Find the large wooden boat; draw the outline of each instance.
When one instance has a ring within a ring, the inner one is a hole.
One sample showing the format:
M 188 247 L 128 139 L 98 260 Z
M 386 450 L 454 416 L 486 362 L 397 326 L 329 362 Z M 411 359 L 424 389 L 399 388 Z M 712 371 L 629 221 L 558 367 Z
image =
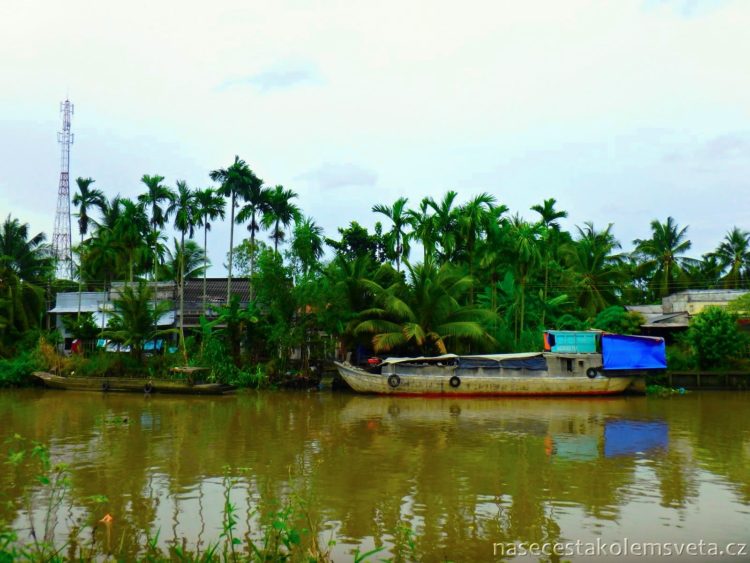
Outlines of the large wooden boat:
M 461 356 L 450 354 L 428 357 L 388 358 L 376 367 L 364 369 L 345 363 L 336 363 L 340 375 L 354 391 L 365 393 L 434 396 L 521 396 L 612 395 L 628 392 L 645 393 L 645 375 L 652 370 L 663 370 L 666 366 L 663 339 L 614 335 L 597 335 L 601 340 L 602 352 L 549 352 L 514 354 L 468 355 Z
M 94 377 L 62 376 L 44 372 L 35 372 L 33 375 L 49 388 L 80 391 L 119 392 L 160 393 L 202 395 L 221 395 L 235 390 L 232 386 L 218 383 L 198 383 L 192 384 L 187 381 L 141 378 L 117 377 Z

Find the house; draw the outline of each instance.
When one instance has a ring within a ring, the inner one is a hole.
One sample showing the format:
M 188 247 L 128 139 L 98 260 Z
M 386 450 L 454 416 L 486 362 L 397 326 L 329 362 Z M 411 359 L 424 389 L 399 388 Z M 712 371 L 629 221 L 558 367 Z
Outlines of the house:
M 748 293 L 747 290 L 711 289 L 694 289 L 676 293 L 663 298 L 661 304 L 625 306 L 628 311 L 640 313 L 646 321 L 641 327 L 642 334 L 665 337 L 667 340 L 671 340 L 675 334 L 685 331 L 689 326 L 690 319 L 707 307 L 712 306 L 725 307 L 731 301 Z
M 79 312 L 93 314 L 94 323 L 104 331 L 114 306 L 113 302 L 117 299 L 128 284 L 127 282 L 114 282 L 108 291 L 98 292 L 62 292 L 57 294 L 54 307 L 47 312 L 54 317 L 53 324 L 63 337 L 63 350 L 70 350 L 74 338 L 66 329 L 63 320 L 66 316 L 71 318 L 77 316 Z M 226 303 L 227 278 L 206 278 L 206 305 L 204 310 L 203 278 L 185 279 L 184 311 L 186 328 L 199 326 L 199 318 L 203 314 L 209 317 L 216 316 L 215 309 Z M 148 282 L 155 291 L 155 299 L 160 302 L 166 301 L 172 303 L 172 309 L 161 316 L 158 321 L 159 328 L 179 327 L 179 295 L 177 284 L 173 282 Z M 239 294 L 241 306 L 246 306 L 249 301 L 250 287 L 248 279 L 232 279 L 232 294 Z
M 199 320 L 201 315 L 211 318 L 216 316 L 216 309 L 226 304 L 227 299 L 227 278 L 206 278 L 205 309 L 204 307 L 203 278 L 190 278 L 185 280 L 184 297 L 184 327 L 196 327 L 200 326 Z M 239 297 L 240 307 L 246 307 L 250 300 L 250 283 L 248 279 L 240 278 L 233 278 L 231 284 L 231 293 Z M 177 322 L 175 326 L 179 326 L 179 295 L 175 295 L 175 308 L 177 312 Z

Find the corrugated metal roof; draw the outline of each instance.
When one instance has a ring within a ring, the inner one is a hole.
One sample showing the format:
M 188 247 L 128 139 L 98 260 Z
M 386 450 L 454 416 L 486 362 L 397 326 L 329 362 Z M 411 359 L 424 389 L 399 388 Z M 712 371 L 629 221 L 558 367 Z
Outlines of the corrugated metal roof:
M 57 293 L 55 307 L 48 312 L 52 313 L 77 313 L 79 310 L 79 292 Z M 108 302 L 107 292 L 80 292 L 80 312 L 95 312 L 100 310 L 102 304 Z

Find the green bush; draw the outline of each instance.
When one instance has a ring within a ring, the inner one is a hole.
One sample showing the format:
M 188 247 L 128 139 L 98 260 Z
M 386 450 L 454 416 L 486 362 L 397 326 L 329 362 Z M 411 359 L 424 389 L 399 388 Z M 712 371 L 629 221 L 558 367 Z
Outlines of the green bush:
M 694 370 L 697 366 L 697 361 L 695 356 L 689 348 L 676 342 L 676 344 L 667 346 L 667 364 L 670 370 L 675 371 L 681 371 Z
M 598 314 L 593 322 L 592 327 L 604 331 L 619 334 L 639 334 L 641 326 L 646 320 L 638 313 L 626 311 L 622 306 L 612 306 L 603 310 Z
M 707 307 L 691 321 L 687 336 L 687 340 L 693 348 L 701 368 L 724 367 L 728 365 L 730 361 L 741 356 L 746 350 L 746 336 L 739 331 L 737 324 L 737 315 L 721 307 Z
M 15 387 L 29 385 L 32 383 L 31 374 L 41 368 L 39 360 L 36 354 L 32 351 L 23 353 L 16 357 L 10 359 L 0 360 L 0 387 Z

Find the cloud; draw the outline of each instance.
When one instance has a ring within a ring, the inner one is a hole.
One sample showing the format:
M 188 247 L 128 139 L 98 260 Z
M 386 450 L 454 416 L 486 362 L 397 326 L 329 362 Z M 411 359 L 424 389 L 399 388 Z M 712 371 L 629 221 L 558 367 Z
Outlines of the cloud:
M 361 186 L 366 187 L 375 185 L 378 177 L 376 172 L 367 169 L 352 163 L 324 163 L 319 167 L 303 174 L 296 178 L 306 180 L 315 186 L 321 189 L 333 189 L 341 187 L 346 187 Z
M 709 139 L 694 147 L 687 150 L 671 152 L 665 155 L 662 160 L 669 163 L 688 162 L 698 165 L 704 165 L 741 159 L 747 159 L 750 155 L 750 133 L 738 133 L 723 134 Z
M 665 6 L 670 7 L 673 11 L 686 18 L 701 16 L 719 9 L 728 4 L 731 0 L 644 0 L 644 8 L 650 10 Z
M 236 87 L 250 85 L 265 93 L 274 90 L 287 89 L 306 84 L 316 84 L 322 81 L 319 73 L 315 67 L 308 63 L 282 63 L 274 66 L 258 73 L 243 77 L 226 79 L 219 87 L 220 90 Z

